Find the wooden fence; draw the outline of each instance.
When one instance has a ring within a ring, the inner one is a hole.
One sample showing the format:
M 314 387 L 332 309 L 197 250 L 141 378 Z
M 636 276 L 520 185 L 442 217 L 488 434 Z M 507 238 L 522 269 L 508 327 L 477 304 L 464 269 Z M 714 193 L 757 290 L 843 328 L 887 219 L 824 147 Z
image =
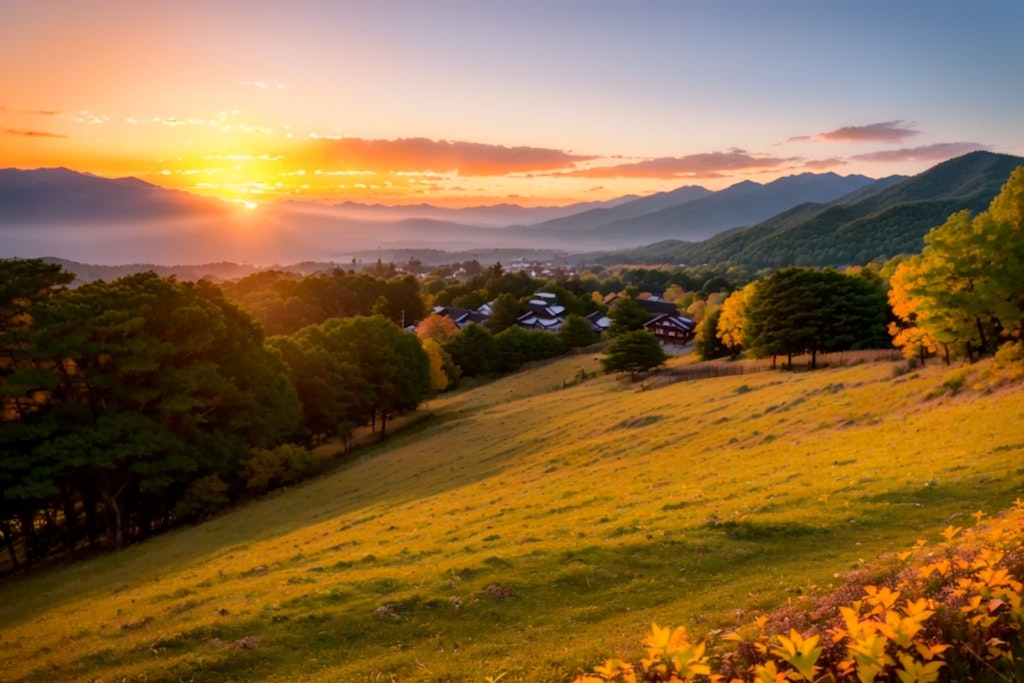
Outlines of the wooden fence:
M 668 383 L 757 373 L 775 370 L 788 370 L 797 371 L 810 369 L 811 355 L 794 356 L 792 365 L 787 365 L 787 357 L 777 357 L 774 362 L 772 358 L 706 361 L 678 367 L 660 369 L 652 373 L 650 378 L 659 383 Z M 895 349 L 878 349 L 874 350 L 848 351 L 817 355 L 817 365 L 819 369 L 829 367 L 842 367 L 871 362 L 885 362 L 901 360 L 900 350 Z

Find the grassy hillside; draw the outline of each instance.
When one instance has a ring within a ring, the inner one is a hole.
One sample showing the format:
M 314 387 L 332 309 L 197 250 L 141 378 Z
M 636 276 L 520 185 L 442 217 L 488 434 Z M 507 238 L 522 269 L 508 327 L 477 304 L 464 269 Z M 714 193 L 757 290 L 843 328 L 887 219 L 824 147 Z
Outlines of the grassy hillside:
M 882 553 L 908 548 L 919 538 L 979 509 L 995 511 L 1022 494 L 1024 391 L 1014 387 L 988 392 L 941 393 L 948 369 L 938 366 L 896 378 L 888 362 L 806 373 L 766 373 L 663 385 L 635 385 L 607 376 L 578 381 L 580 371 L 596 370 L 596 357 L 561 360 L 427 405 L 433 417 L 318 480 L 120 553 L 0 586 L 0 678 L 7 681 L 486 681 L 564 681 L 616 652 L 631 656 L 652 620 L 708 628 L 748 622 L 752 613 L 794 600 Z

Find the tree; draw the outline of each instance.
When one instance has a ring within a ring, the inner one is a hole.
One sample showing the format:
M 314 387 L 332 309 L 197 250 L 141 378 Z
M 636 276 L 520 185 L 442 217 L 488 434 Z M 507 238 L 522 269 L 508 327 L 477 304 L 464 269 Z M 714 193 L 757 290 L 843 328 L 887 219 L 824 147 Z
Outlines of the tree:
M 462 376 L 471 377 L 487 375 L 498 370 L 500 360 L 499 351 L 494 338 L 485 328 L 474 323 L 468 325 L 457 335 L 445 341 L 442 346 L 458 367 Z
M 866 277 L 846 275 L 830 269 L 786 268 L 771 275 L 758 286 L 748 303 L 744 339 L 747 352 L 756 357 L 786 355 L 790 366 L 794 355 L 810 353 L 812 370 L 817 366 L 817 353 L 875 347 L 884 344 L 887 316 L 887 302 L 880 281 Z
M 729 355 L 736 357 L 744 347 L 744 337 L 746 333 L 748 310 L 750 301 L 757 289 L 758 281 L 750 283 L 740 290 L 735 291 L 726 298 L 721 307 L 717 320 L 715 333 L 723 346 L 728 350 Z
M 418 337 L 423 340 L 429 339 L 437 342 L 442 343 L 447 339 L 459 333 L 459 329 L 456 324 L 450 317 L 436 313 L 432 313 L 417 324 L 415 331 Z
M 1024 166 L 1014 171 L 986 211 L 972 218 L 967 210 L 951 215 L 944 224 L 933 229 L 925 236 L 925 246 L 921 254 L 898 267 L 893 277 L 895 303 L 904 325 L 898 327 L 895 341 L 906 348 L 933 341 L 944 348 L 947 360 L 961 350 L 970 358 L 977 353 L 992 353 L 1003 339 L 1019 339 L 1024 331 L 1024 178 Z
M 289 370 L 289 376 L 302 407 L 304 423 L 314 445 L 326 441 L 335 436 L 345 436 L 343 425 L 353 426 L 363 422 L 369 410 L 370 388 L 361 374 L 355 359 L 344 350 L 340 341 L 325 333 L 321 325 L 307 327 L 288 337 L 274 337 L 268 343 L 280 353 Z
M 596 343 L 598 336 L 592 325 L 587 319 L 575 314 L 571 314 L 565 318 L 561 327 L 557 333 L 566 347 L 570 349 L 575 349 L 588 346 Z
M 711 310 L 698 325 L 695 340 L 695 351 L 702 360 L 710 360 L 732 355 L 732 351 L 723 343 L 717 333 L 721 314 L 721 307 Z
M 656 337 L 644 330 L 638 330 L 621 334 L 611 343 L 602 361 L 602 366 L 606 372 L 629 373 L 631 379 L 636 380 L 640 375 L 664 364 L 668 358 Z
M 500 293 L 491 305 L 491 313 L 485 325 L 494 335 L 515 325 L 518 318 L 526 310 L 525 306 L 510 293 Z
M 432 391 L 437 392 L 444 391 L 452 384 L 454 365 L 451 359 L 438 342 L 432 339 L 421 339 L 423 348 L 427 355 L 429 363 L 430 386 Z
M 609 331 L 612 336 L 618 336 L 628 332 L 640 330 L 651 317 L 634 299 L 628 296 L 620 296 L 614 303 L 609 313 L 609 317 L 612 321 Z
M 17 452 L 34 477 L 4 491 L 4 497 L 42 502 L 39 493 L 61 499 L 72 516 L 63 523 L 71 529 L 81 508 L 91 529 L 101 518 L 109 548 L 116 549 L 171 522 L 176 503 L 192 481 L 206 474 L 234 472 L 250 446 L 272 447 L 295 435 L 301 410 L 279 357 L 265 350 L 262 328 L 209 283 L 180 283 L 145 272 L 106 283 L 101 281 L 68 291 L 34 308 L 33 346 L 40 369 L 49 374 L 51 389 L 44 403 L 19 425 L 33 430 L 38 437 L 18 440 Z
M 925 327 L 918 324 L 918 310 L 924 302 L 918 297 L 913 296 L 910 292 L 920 276 L 920 256 L 917 255 L 898 264 L 890 280 L 890 289 L 888 295 L 889 304 L 897 321 L 891 322 L 888 328 L 895 346 L 902 349 L 903 358 L 919 358 L 922 364 L 927 357 L 937 351 L 937 343 Z
M 31 562 L 38 553 L 35 516 L 37 511 L 58 493 L 53 484 L 55 468 L 45 467 L 33 457 L 33 451 L 54 433 L 59 425 L 45 409 L 52 402 L 56 379 L 34 348 L 36 332 L 35 308 L 61 292 L 74 277 L 59 266 L 33 260 L 0 260 L 0 455 L 0 532 L 14 569 L 20 566 L 15 540 L 20 531 L 26 561 Z M 72 553 L 75 545 L 75 532 L 69 527 L 65 537 Z M 73 508 L 67 518 L 74 520 Z
M 392 321 L 379 317 L 356 316 L 351 318 L 329 320 L 322 325 L 325 336 L 333 337 L 335 346 L 350 359 L 358 370 L 358 375 L 369 389 L 370 421 L 379 415 L 381 422 L 381 440 L 386 439 L 387 418 L 399 412 L 416 408 L 430 390 L 429 360 L 418 338 L 412 333 L 401 330 Z

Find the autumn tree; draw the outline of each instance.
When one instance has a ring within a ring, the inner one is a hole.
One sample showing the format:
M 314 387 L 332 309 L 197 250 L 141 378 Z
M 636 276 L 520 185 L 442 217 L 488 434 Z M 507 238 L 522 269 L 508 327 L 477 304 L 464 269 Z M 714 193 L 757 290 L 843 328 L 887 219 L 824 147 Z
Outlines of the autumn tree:
M 432 391 L 437 392 L 446 390 L 456 378 L 457 371 L 451 358 L 438 342 L 432 339 L 424 339 L 420 341 L 428 358 L 429 364 L 430 387 Z
M 734 357 L 738 356 L 744 347 L 749 305 L 759 283 L 755 280 L 739 290 L 735 291 L 726 298 L 720 309 L 715 330 L 716 335 L 729 354 Z M 709 342 L 708 348 L 714 347 Z
M 890 280 L 888 299 L 892 311 L 897 320 L 889 323 L 888 329 L 895 346 L 901 349 L 904 358 L 917 358 L 923 363 L 928 356 L 936 353 L 940 344 L 929 331 L 918 319 L 924 300 L 910 293 L 919 283 L 922 275 L 920 255 L 916 255 L 900 262 L 896 267 Z M 946 359 L 949 360 L 949 344 L 941 344 L 946 352 Z
M 972 218 L 968 211 L 958 212 L 926 235 L 923 253 L 899 266 L 893 276 L 894 302 L 903 324 L 896 329 L 896 342 L 906 347 L 921 343 L 924 335 L 943 348 L 947 359 L 962 353 L 970 358 L 979 353 L 991 353 L 1006 339 L 1021 339 L 1024 326 L 1024 174 L 1024 166 L 1014 171 L 986 211 Z
M 417 324 L 415 331 L 418 337 L 423 340 L 429 339 L 439 343 L 442 343 L 449 338 L 459 333 L 459 329 L 455 322 L 447 316 L 435 313 L 432 313 Z

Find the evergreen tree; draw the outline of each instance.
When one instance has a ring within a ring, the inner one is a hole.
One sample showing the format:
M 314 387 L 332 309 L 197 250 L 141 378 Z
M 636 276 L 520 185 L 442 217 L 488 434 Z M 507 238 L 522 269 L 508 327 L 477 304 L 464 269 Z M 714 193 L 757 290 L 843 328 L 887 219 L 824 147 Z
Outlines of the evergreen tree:
M 574 349 L 588 346 L 596 343 L 598 336 L 591 323 L 586 319 L 578 315 L 572 314 L 565 318 L 558 334 L 565 346 L 570 349 Z
M 698 326 L 694 344 L 696 353 L 703 360 L 710 360 L 732 355 L 730 350 L 722 341 L 717 334 L 719 321 L 721 314 L 721 308 L 717 308 L 706 314 Z
M 614 303 L 609 313 L 609 318 L 613 321 L 609 331 L 612 336 L 618 336 L 628 332 L 640 330 L 651 317 L 634 299 L 628 296 L 620 296 Z
M 459 334 L 445 341 L 442 346 L 459 368 L 461 376 L 468 377 L 484 376 L 498 371 L 500 360 L 500 354 L 494 338 L 484 327 L 474 324 L 469 324 Z
M 664 364 L 668 359 L 658 339 L 646 331 L 639 330 L 625 333 L 619 336 L 610 344 L 605 356 L 601 362 L 605 372 L 611 372 L 628 373 L 633 381 L 640 375 Z

